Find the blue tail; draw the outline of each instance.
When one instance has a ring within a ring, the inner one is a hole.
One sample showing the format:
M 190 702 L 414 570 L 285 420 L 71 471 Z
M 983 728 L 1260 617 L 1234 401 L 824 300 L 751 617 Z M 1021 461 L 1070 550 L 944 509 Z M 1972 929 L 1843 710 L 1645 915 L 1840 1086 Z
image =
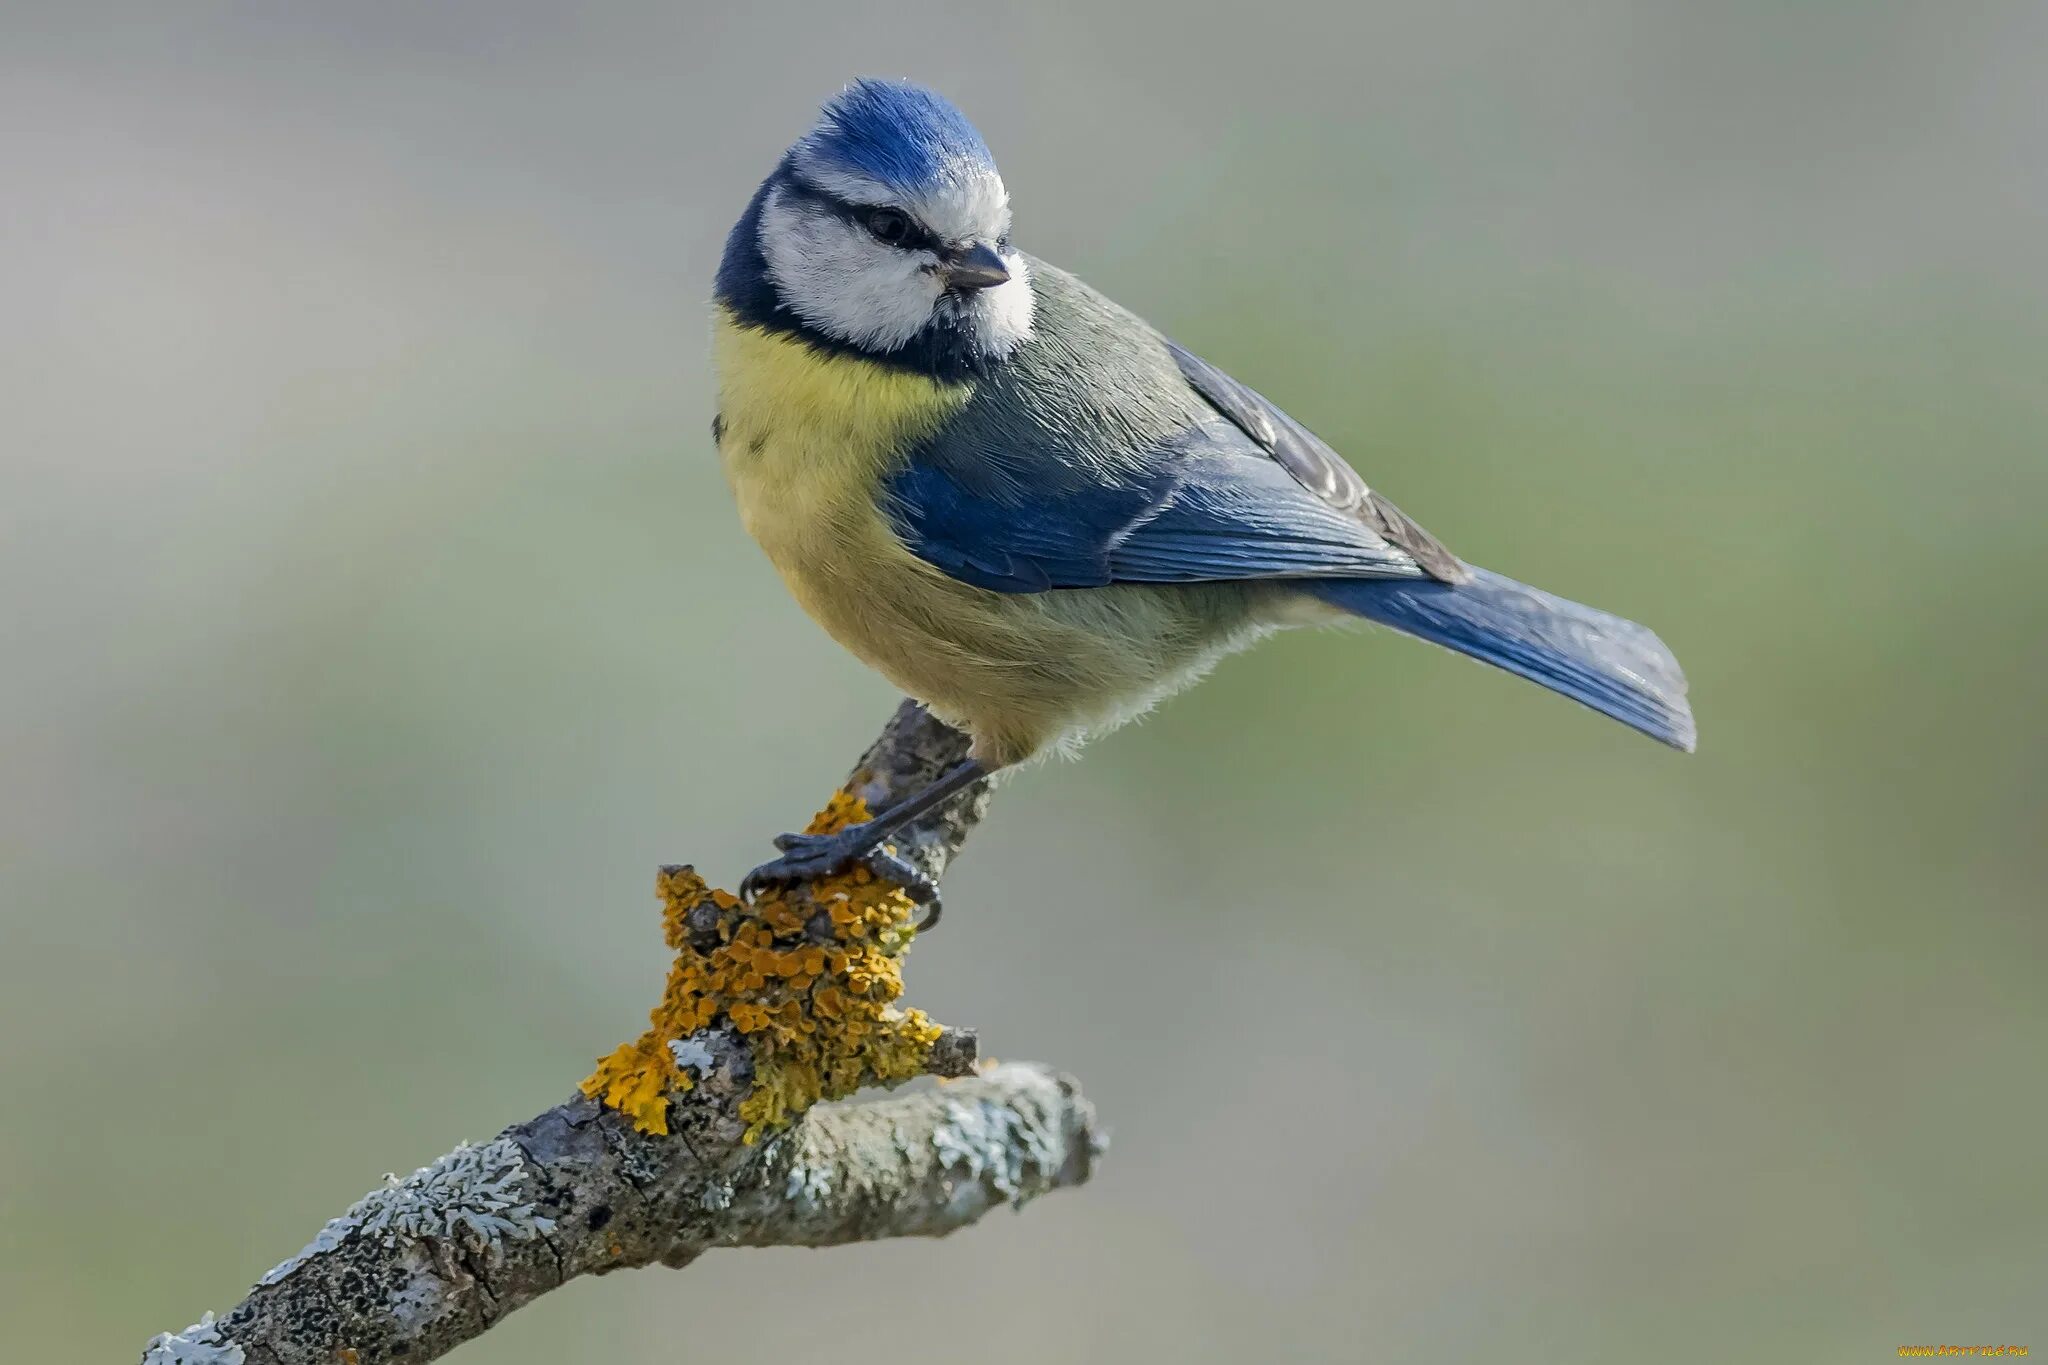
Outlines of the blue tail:
M 1306 593 L 1350 613 L 1449 648 L 1538 683 L 1678 749 L 1691 752 L 1696 744 L 1695 724 L 1686 700 L 1686 681 L 1674 657 L 1653 632 L 1640 625 L 1549 594 L 1488 571 L 1475 569 L 1470 581 L 1457 585 L 1425 580 L 1310 580 L 1298 584 Z

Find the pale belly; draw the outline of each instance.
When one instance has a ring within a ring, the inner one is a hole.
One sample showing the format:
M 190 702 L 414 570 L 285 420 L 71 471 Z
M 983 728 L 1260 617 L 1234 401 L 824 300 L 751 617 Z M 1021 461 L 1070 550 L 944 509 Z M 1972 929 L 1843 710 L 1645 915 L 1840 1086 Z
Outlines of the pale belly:
M 980 758 L 1001 767 L 1121 722 L 1199 676 L 1220 656 L 1258 637 L 1264 593 L 1247 585 L 1117 586 L 1026 594 L 993 593 L 958 582 L 913 557 L 872 512 L 865 526 L 840 526 L 797 545 L 761 539 L 799 604 L 842 645 L 906 692 L 973 736 Z

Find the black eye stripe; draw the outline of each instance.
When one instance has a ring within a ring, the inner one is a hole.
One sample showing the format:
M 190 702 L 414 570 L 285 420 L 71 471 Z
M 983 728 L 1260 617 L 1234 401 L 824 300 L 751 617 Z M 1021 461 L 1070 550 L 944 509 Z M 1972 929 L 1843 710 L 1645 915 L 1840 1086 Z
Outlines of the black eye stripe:
M 801 198 L 815 204 L 865 232 L 872 232 L 868 220 L 879 208 L 901 214 L 909 229 L 905 236 L 888 244 L 900 249 L 943 251 L 941 242 L 913 216 L 893 205 L 860 205 L 844 199 L 792 175 L 789 182 Z

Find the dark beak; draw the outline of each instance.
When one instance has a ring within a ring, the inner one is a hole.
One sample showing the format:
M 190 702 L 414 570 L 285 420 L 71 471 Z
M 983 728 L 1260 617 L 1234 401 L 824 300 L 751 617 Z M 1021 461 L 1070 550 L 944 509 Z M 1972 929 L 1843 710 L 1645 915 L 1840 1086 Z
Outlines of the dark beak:
M 941 266 L 940 273 L 948 289 L 958 292 L 969 292 L 1002 284 L 1011 279 L 1011 273 L 995 250 L 987 244 L 975 244 L 966 250 L 950 255 Z

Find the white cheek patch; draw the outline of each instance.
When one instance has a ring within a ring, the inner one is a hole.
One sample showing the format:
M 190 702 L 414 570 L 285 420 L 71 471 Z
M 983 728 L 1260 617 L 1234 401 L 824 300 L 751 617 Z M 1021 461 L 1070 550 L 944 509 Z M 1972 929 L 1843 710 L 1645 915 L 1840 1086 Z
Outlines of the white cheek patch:
M 776 188 L 763 207 L 759 239 L 771 281 L 781 302 L 810 326 L 865 350 L 889 352 L 909 343 L 943 311 L 960 322 L 981 354 L 1004 359 L 1031 335 L 1034 307 L 1027 259 L 1014 251 L 1002 255 L 1012 277 L 1007 283 L 960 296 L 947 295 L 932 251 L 907 251 L 882 244 L 862 228 Z M 969 196 L 958 201 L 981 213 L 994 201 Z M 1000 234 L 985 232 L 969 240 L 986 240 Z M 1007 231 L 1007 202 L 1000 217 Z
M 769 275 L 782 302 L 811 326 L 865 349 L 891 351 L 913 339 L 927 324 L 944 289 L 940 280 L 927 267 L 936 263 L 929 252 L 908 252 L 886 246 L 835 214 L 793 203 L 785 192 L 777 188 L 764 205 L 760 236 Z

